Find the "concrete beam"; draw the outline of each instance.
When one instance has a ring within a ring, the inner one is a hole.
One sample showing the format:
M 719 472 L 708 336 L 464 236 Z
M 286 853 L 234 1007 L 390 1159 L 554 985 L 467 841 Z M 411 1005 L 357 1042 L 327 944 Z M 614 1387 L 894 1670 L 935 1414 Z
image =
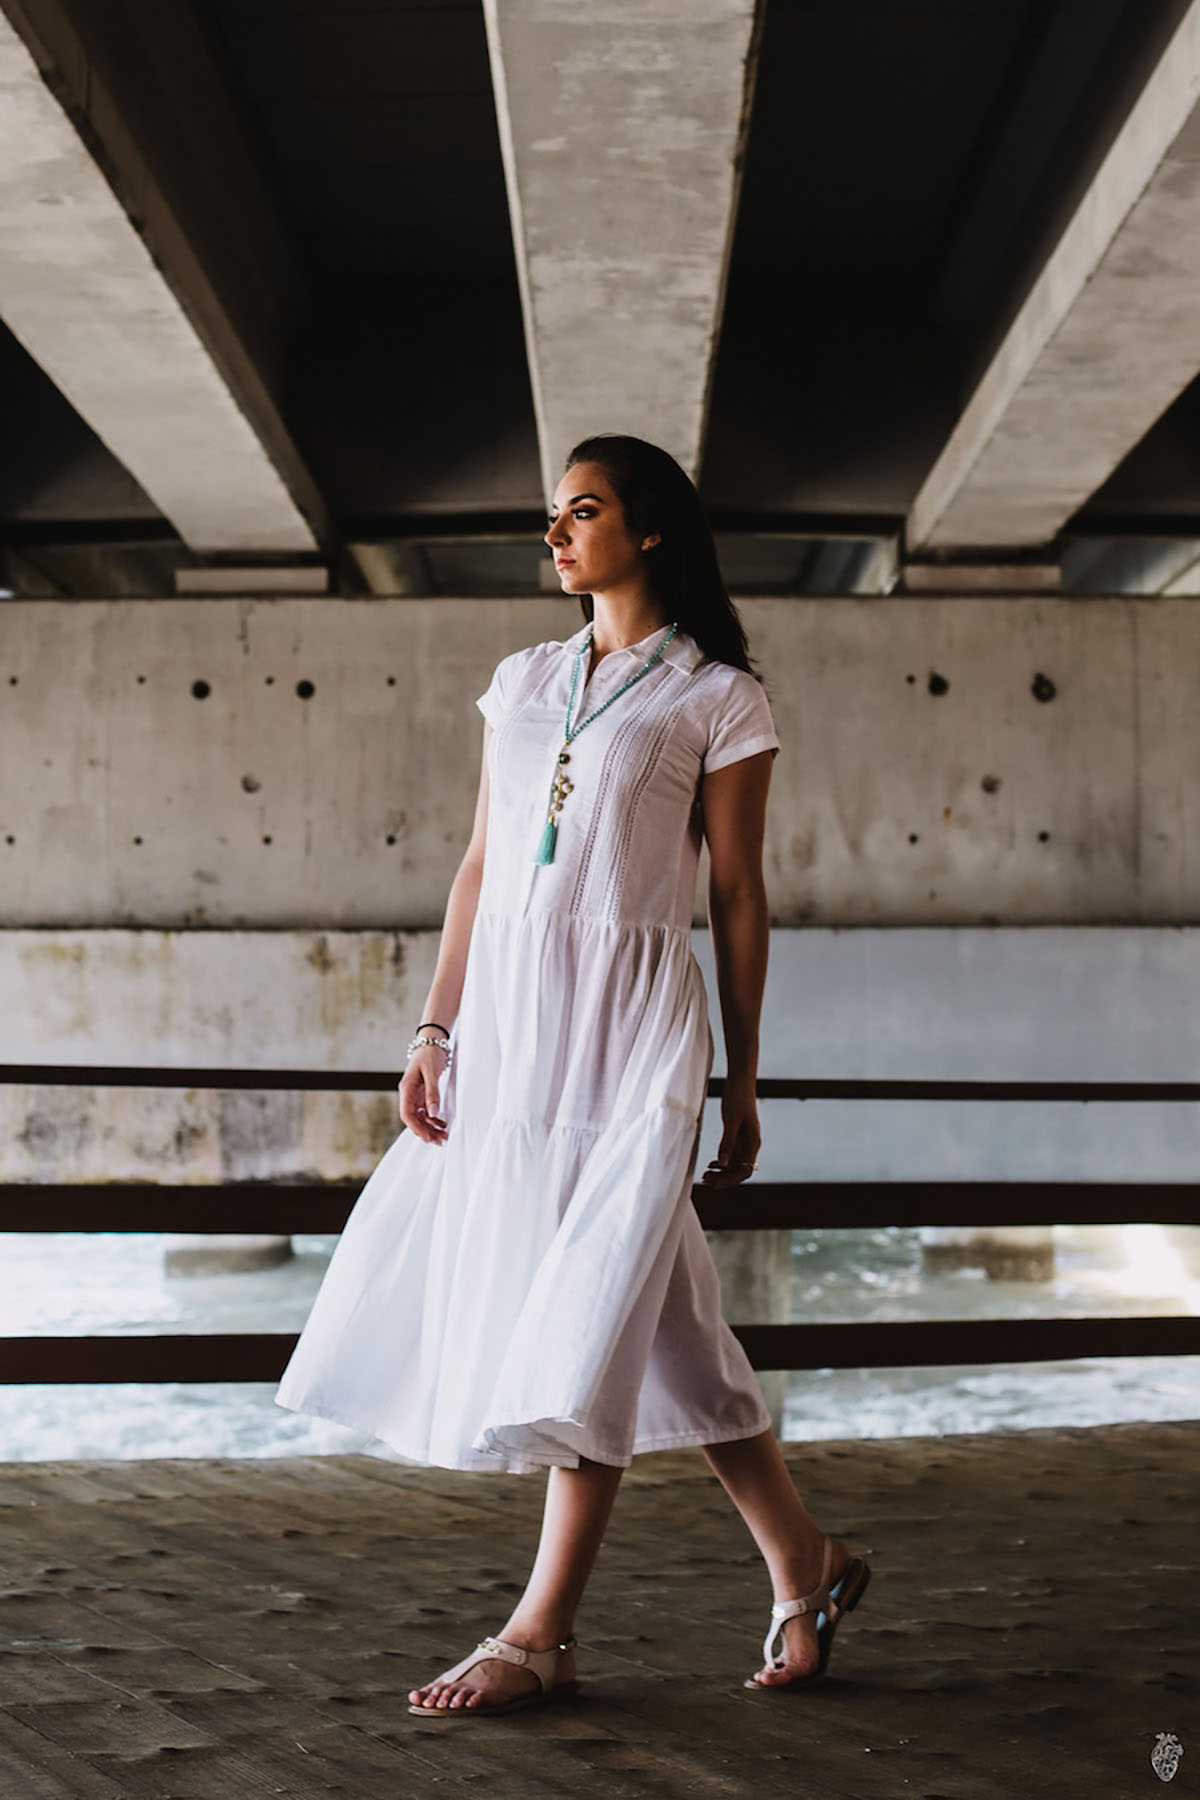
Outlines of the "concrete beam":
M 1200 370 L 1200 0 L 1193 1 L 1033 286 L 912 505 L 907 533 L 910 548 L 964 548 L 1046 544 L 1104 480 Z
M 699 467 L 738 193 L 758 42 L 757 0 L 694 0 L 683 16 L 674 0 L 578 7 L 567 0 L 484 0 L 546 495 L 551 493 L 572 443 L 593 431 L 627 431 L 664 445 L 694 477 Z
M 154 170 L 57 0 L 4 0 L 0 31 L 0 312 L 12 331 L 194 551 L 311 552 L 330 538 L 327 511 L 286 429 L 263 372 L 156 178 Z

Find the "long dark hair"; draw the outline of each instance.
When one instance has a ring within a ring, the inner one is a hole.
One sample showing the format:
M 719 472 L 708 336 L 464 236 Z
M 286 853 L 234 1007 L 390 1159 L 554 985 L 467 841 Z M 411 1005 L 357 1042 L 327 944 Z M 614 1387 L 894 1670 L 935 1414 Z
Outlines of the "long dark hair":
M 721 576 L 711 530 L 696 488 L 678 462 L 664 450 L 634 436 L 601 433 L 584 439 L 571 450 L 564 465 L 564 473 L 578 463 L 593 462 L 603 469 L 621 503 L 627 526 L 636 534 L 660 533 L 661 543 L 645 554 L 653 594 L 671 618 L 694 638 L 708 657 L 732 665 L 762 679 L 750 661 L 745 630 Z M 593 620 L 594 604 L 591 595 L 578 596 L 585 621 Z

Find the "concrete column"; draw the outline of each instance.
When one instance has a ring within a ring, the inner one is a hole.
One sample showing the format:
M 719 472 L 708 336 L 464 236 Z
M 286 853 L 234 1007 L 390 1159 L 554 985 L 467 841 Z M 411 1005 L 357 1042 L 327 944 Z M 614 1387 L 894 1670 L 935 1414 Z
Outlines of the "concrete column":
M 1014 1227 L 956 1227 L 926 1227 L 921 1229 L 922 1267 L 932 1272 L 966 1268 L 981 1268 L 990 1280 L 1047 1281 L 1054 1277 L 1054 1226 Z
M 791 1322 L 791 1233 L 783 1231 L 707 1232 L 706 1236 L 721 1280 L 723 1313 L 728 1322 L 740 1324 L 764 1323 L 781 1324 Z M 777 1435 L 782 1429 L 783 1407 L 789 1375 L 787 1371 L 756 1371 Z
M 164 1272 L 169 1276 L 194 1276 L 253 1271 L 277 1266 L 293 1257 L 294 1251 L 290 1236 L 223 1234 L 164 1234 Z

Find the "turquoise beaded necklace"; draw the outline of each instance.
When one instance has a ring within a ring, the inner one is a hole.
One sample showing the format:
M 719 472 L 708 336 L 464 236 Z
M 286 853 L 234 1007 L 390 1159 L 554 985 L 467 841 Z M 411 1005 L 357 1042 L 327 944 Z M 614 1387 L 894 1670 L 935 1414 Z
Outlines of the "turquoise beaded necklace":
M 678 629 L 677 620 L 657 648 L 640 668 L 631 676 L 599 707 L 572 728 L 570 723 L 583 656 L 590 652 L 594 635 L 594 624 L 590 624 L 585 639 L 577 652 L 567 707 L 564 743 L 557 757 L 557 766 L 549 800 L 548 817 L 534 858 L 535 864 L 546 865 L 554 861 L 557 827 L 557 817 L 566 796 L 574 786 L 562 768 L 570 761 L 569 748 L 575 737 L 646 673 L 659 659 Z

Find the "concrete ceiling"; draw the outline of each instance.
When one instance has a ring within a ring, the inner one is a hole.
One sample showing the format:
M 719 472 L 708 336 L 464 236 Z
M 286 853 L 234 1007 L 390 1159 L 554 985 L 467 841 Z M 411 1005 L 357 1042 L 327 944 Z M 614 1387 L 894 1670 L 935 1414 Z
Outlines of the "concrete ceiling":
M 900 555 L 1037 558 L 1090 583 L 1179 578 L 1180 554 L 1146 559 L 1130 545 L 1200 539 L 1198 347 L 1173 322 L 1199 312 L 1188 262 L 1174 256 L 1168 294 L 1152 238 L 1115 270 L 1108 335 L 1098 345 L 1080 305 L 1103 261 L 1073 265 L 1074 293 L 1054 276 L 1064 243 L 1120 174 L 1145 223 L 1182 177 L 1168 156 L 1188 121 L 1186 35 L 1197 9 L 1179 0 L 702 0 L 686 32 L 674 7 L 622 0 L 426 0 L 0 0 L 5 85 L 0 90 L 0 390 L 19 426 L 0 442 L 0 549 L 16 592 L 150 592 L 203 563 L 322 563 L 340 591 L 530 591 L 542 577 L 538 522 L 566 442 L 590 427 L 657 436 L 698 472 L 732 585 L 761 592 L 867 591 L 894 582 Z M 1046 456 L 1074 474 L 1045 506 L 1045 477 L 1022 459 L 1022 395 L 1037 391 L 1059 433 Z M 1059 306 L 1057 389 L 1035 357 L 1013 363 L 1040 280 Z M 1109 372 L 1099 432 L 1073 389 L 1090 347 Z M 87 218 L 46 202 L 54 143 L 62 189 L 89 195 Z M 1180 118 L 1146 101 L 1163 141 L 1135 129 L 1140 96 L 1174 94 Z M 1149 319 L 1157 347 L 1153 383 L 1136 355 Z M 1178 249 L 1192 238 L 1176 207 L 1166 227 Z

